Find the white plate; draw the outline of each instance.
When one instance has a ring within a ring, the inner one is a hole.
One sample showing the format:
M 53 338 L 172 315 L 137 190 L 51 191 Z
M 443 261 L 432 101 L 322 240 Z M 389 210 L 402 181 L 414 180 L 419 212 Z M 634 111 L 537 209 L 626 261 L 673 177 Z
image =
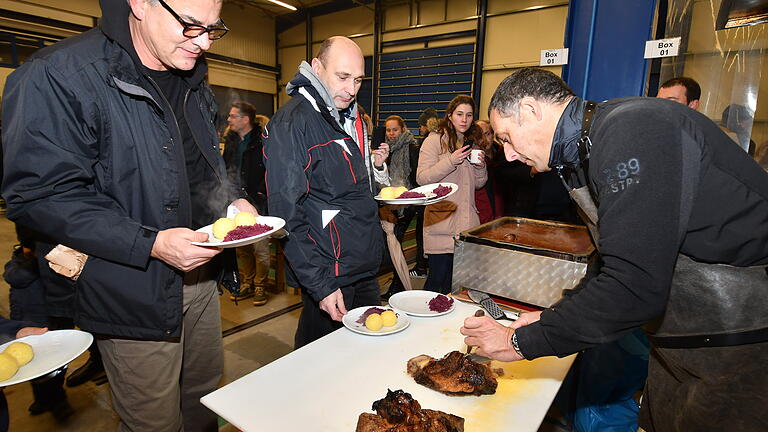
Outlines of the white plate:
M 41 335 L 34 335 L 25 337 L 0 345 L 0 352 L 5 350 L 12 342 L 23 342 L 32 346 L 34 353 L 33 359 L 27 364 L 21 367 L 15 375 L 6 381 L 0 381 L 0 387 L 21 383 L 41 376 L 53 371 L 70 362 L 87 350 L 93 340 L 93 336 L 89 333 L 78 330 L 56 330 L 47 332 Z
M 345 327 L 354 332 L 367 335 L 377 336 L 381 336 L 399 332 L 410 326 L 410 320 L 407 314 L 390 307 L 382 306 L 364 306 L 353 309 L 343 316 L 342 321 Z M 371 307 L 378 307 L 387 310 L 394 310 L 397 315 L 397 323 L 393 326 L 387 327 L 383 327 L 378 331 L 371 331 L 363 324 L 357 323 L 357 321 L 363 313 Z
M 441 312 L 432 311 L 429 307 L 429 301 L 441 294 L 430 291 L 420 290 L 411 290 L 397 293 L 391 296 L 389 300 L 389 304 L 393 309 L 400 310 L 410 315 L 422 317 L 437 316 L 447 314 L 451 312 L 455 309 L 456 298 L 451 306 L 447 311 Z
M 281 218 L 268 216 L 256 216 L 256 223 L 271 226 L 272 229 L 259 235 L 247 237 L 237 240 L 225 242 L 215 238 L 212 233 L 212 224 L 201 228 L 195 231 L 206 233 L 210 239 L 206 242 L 191 242 L 196 245 L 225 248 L 230 248 L 242 246 L 254 243 L 260 239 L 269 236 L 279 230 L 285 225 L 285 221 Z
M 381 198 L 378 194 L 374 197 L 376 200 L 387 204 L 404 205 L 423 205 L 427 203 L 430 199 L 434 199 L 436 195 L 432 192 L 427 193 L 414 189 L 410 191 L 423 193 L 426 196 L 423 198 L 417 198 L 395 199 L 387 199 Z
M 429 205 L 443 200 L 454 194 L 458 189 L 458 185 L 453 183 L 447 182 L 443 182 L 437 183 L 430 184 L 413 189 L 412 191 L 427 194 L 427 193 L 435 195 L 432 191 L 437 187 L 442 185 L 443 186 L 451 187 L 452 190 L 447 194 L 439 198 L 432 198 L 427 200 L 423 205 Z

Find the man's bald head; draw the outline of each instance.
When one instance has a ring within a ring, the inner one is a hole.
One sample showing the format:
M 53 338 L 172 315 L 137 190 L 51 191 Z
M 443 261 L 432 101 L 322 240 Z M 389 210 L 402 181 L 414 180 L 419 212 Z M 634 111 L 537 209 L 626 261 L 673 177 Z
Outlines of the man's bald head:
M 326 89 L 333 99 L 336 109 L 345 109 L 353 102 L 362 82 L 365 72 L 363 54 L 358 45 L 350 39 L 342 36 L 335 36 L 325 40 L 321 45 L 316 58 L 312 59 L 312 67 L 313 71 L 323 83 Z

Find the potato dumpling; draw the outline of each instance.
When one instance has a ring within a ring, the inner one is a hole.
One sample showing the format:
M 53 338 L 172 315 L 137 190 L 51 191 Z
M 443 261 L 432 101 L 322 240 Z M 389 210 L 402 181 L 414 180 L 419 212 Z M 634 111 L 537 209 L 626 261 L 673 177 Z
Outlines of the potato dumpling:
M 380 192 L 380 197 L 383 199 L 392 199 L 396 198 L 399 194 L 396 193 L 396 188 L 392 187 L 384 187 Z
M 212 225 L 212 232 L 215 238 L 221 240 L 225 238 L 228 232 L 236 227 L 235 221 L 231 219 L 227 218 L 220 218 Z
M 4 352 L 5 353 L 0 353 L 0 381 L 4 381 L 12 377 L 18 372 L 19 366 L 15 359 L 10 355 Z
M 395 188 L 395 198 L 399 196 L 403 193 L 408 191 L 408 189 L 407 188 L 403 186 L 398 186 L 400 187 Z
M 256 224 L 256 217 L 252 213 L 246 212 L 241 212 L 234 216 L 234 221 L 237 226 L 248 226 Z
M 392 310 L 385 310 L 381 315 L 383 326 L 386 327 L 394 326 L 397 322 L 397 317 L 396 313 Z
M 33 359 L 34 355 L 33 348 L 29 344 L 22 342 L 13 342 L 5 349 L 4 353 L 9 355 L 15 359 L 19 367 L 27 364 Z
M 369 330 L 374 331 L 378 331 L 383 327 L 382 318 L 380 314 L 375 313 L 370 315 L 366 318 L 365 325 Z

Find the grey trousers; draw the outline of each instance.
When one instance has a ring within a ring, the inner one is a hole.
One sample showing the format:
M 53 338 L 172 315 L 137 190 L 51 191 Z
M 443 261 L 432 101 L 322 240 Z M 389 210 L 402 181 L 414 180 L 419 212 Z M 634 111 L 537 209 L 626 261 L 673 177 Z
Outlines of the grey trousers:
M 200 403 L 199 399 L 217 388 L 223 372 L 223 359 L 219 302 L 215 281 L 207 275 L 206 266 L 185 274 L 183 296 L 183 331 L 179 341 L 154 341 L 123 339 L 98 339 L 98 346 L 102 355 L 111 390 L 113 406 L 121 420 L 118 432 L 175 432 L 218 431 L 217 416 Z

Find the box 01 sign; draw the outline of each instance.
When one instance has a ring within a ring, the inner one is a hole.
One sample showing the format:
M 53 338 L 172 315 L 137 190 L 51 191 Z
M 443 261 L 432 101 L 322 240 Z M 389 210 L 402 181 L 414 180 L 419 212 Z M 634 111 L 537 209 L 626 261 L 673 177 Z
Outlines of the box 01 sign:
M 540 59 L 540 66 L 551 66 L 564 65 L 568 63 L 568 48 L 564 48 L 562 49 L 553 49 L 541 50 Z
M 676 38 L 653 40 L 646 42 L 644 58 L 655 58 L 677 56 L 679 51 L 681 39 L 680 37 L 676 37 Z

